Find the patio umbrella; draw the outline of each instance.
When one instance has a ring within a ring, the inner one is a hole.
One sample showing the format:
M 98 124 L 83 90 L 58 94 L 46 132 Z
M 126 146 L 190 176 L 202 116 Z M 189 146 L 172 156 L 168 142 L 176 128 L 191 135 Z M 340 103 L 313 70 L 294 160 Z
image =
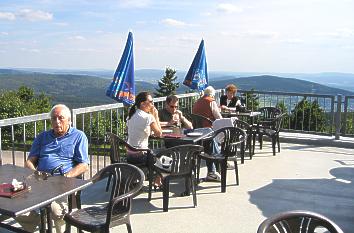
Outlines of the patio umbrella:
M 208 81 L 207 66 L 205 53 L 204 40 L 202 40 L 199 46 L 199 48 L 197 52 L 186 76 L 184 80 L 183 84 L 195 90 L 202 91 L 208 86 Z
M 128 37 L 123 54 L 116 70 L 112 81 L 109 87 L 107 88 L 106 93 L 107 96 L 120 102 L 123 102 L 123 104 L 130 105 L 135 102 L 135 92 L 134 73 L 134 69 L 133 46 L 133 37 L 132 32 L 129 32 Z

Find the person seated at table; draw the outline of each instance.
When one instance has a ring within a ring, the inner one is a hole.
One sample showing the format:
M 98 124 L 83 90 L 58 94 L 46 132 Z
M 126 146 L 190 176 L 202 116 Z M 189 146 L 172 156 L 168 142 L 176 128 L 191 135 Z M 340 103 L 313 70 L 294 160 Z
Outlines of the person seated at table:
M 134 105 L 130 109 L 128 115 L 127 123 L 128 137 L 128 143 L 132 146 L 139 149 L 148 149 L 148 142 L 149 138 L 152 133 L 157 137 L 162 137 L 162 132 L 158 115 L 158 111 L 155 107 L 153 103 L 153 98 L 149 92 L 141 92 L 136 96 Z M 127 162 L 133 164 L 147 164 L 147 153 L 137 152 L 127 150 Z M 159 176 L 155 179 L 154 186 L 158 187 L 161 186 L 161 180 Z
M 78 177 L 85 173 L 88 169 L 89 164 L 88 153 L 88 141 L 86 135 L 81 131 L 71 126 L 71 113 L 69 108 L 62 104 L 57 104 L 51 109 L 50 113 L 52 129 L 43 132 L 34 139 L 32 146 L 27 159 L 25 163 L 25 167 L 42 172 L 51 173 L 53 169 L 61 166 L 61 173 L 68 177 Z M 61 227 L 65 224 L 63 217 L 67 210 L 66 198 L 57 202 L 52 202 L 51 207 L 52 215 L 56 232 L 61 232 Z M 40 222 L 40 215 L 35 211 L 31 211 L 30 213 L 17 217 L 16 220 L 28 231 L 33 232 Z
M 210 119 L 213 121 L 217 119 L 221 119 L 222 117 L 220 111 L 214 98 L 215 96 L 215 90 L 212 86 L 208 86 L 204 91 L 204 95 L 195 102 L 191 113 L 201 115 Z M 216 168 L 214 162 L 206 161 L 207 168 L 208 172 L 206 177 L 206 181 L 221 181 L 220 173 L 216 172 Z M 212 139 L 212 141 L 204 141 L 203 143 L 204 149 L 206 153 L 213 153 L 215 148 L 215 143 Z M 211 128 L 213 125 L 208 122 L 203 123 L 204 127 L 208 127 Z
M 232 107 L 241 106 L 241 102 L 236 95 L 237 91 L 237 87 L 233 84 L 230 84 L 225 87 L 226 95 L 222 95 L 220 98 L 220 106 L 221 110 L 226 110 L 230 107 Z
M 171 96 L 166 97 L 165 106 L 165 108 L 159 110 L 159 114 L 160 124 L 163 126 L 177 126 L 182 127 L 187 129 L 191 129 L 193 128 L 192 123 L 185 118 L 180 110 L 178 110 L 178 97 L 174 95 L 169 95 Z
M 215 90 L 212 86 L 208 86 L 204 91 L 204 95 L 198 99 L 195 103 L 193 107 L 192 112 L 194 114 L 200 115 L 209 118 L 212 122 L 213 120 L 222 118 L 220 111 L 214 98 L 215 96 Z M 212 124 L 208 122 L 204 121 L 202 126 L 211 128 Z

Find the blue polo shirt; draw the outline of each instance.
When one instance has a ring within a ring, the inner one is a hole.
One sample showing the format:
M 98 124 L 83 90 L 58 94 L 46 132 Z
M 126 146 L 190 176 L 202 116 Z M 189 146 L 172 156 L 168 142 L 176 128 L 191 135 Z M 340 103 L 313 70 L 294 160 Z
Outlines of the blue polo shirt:
M 28 157 L 38 157 L 38 165 L 37 170 L 51 173 L 50 172 L 59 165 L 63 165 L 63 172 L 66 173 L 72 169 L 76 164 L 81 163 L 85 163 L 89 164 L 88 153 L 88 141 L 86 135 L 82 131 L 75 129 L 77 128 L 70 127 L 67 133 L 63 136 L 59 137 L 55 137 L 53 130 L 43 132 L 36 137 L 33 143 Z

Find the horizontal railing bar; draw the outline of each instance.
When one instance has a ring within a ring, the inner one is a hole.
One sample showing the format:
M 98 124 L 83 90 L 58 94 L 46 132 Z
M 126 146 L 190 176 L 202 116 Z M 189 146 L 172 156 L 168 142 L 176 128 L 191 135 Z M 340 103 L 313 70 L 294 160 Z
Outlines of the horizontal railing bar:
M 251 91 L 249 90 L 245 90 L 239 89 L 238 92 L 243 93 L 248 93 L 261 94 L 278 95 L 296 96 L 305 96 L 314 97 L 329 98 L 333 98 L 336 96 L 332 95 L 324 95 L 308 93 L 304 93 L 288 92 L 269 91 L 259 91 L 255 90 Z
M 93 112 L 105 110 L 114 109 L 123 107 L 125 106 L 121 103 L 117 103 L 113 104 L 101 105 L 97 106 L 87 107 L 75 109 L 72 110 L 73 114 L 73 115 L 78 114 L 88 113 Z
M 41 113 L 43 114 L 39 114 L 27 116 L 12 118 L 11 118 L 0 120 L 0 127 L 9 126 L 17 124 L 21 124 L 25 123 L 34 122 L 36 121 L 50 119 L 50 117 L 48 113 Z

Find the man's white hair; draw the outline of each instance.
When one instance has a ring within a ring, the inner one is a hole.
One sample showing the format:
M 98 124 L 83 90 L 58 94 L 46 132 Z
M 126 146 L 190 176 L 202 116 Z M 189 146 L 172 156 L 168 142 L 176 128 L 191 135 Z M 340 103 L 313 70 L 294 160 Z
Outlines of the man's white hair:
M 212 86 L 208 86 L 204 91 L 204 95 L 209 95 L 207 96 L 215 97 L 215 92 L 216 92 L 214 88 Z
M 57 104 L 53 106 L 50 112 L 50 117 L 52 117 L 55 109 L 57 108 L 61 108 L 62 110 L 62 114 L 71 121 L 71 112 L 70 110 L 66 105 L 62 104 Z

